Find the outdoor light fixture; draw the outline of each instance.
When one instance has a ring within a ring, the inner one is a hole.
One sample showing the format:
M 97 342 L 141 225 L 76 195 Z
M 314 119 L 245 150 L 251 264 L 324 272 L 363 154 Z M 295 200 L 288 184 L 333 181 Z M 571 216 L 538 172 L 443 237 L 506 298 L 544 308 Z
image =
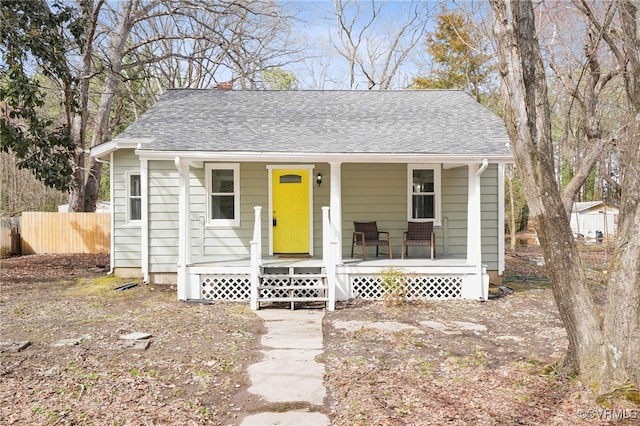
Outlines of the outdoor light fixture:
M 322 178 L 323 178 L 321 173 L 318 173 L 316 177 L 316 182 L 318 186 L 320 186 L 322 182 Z

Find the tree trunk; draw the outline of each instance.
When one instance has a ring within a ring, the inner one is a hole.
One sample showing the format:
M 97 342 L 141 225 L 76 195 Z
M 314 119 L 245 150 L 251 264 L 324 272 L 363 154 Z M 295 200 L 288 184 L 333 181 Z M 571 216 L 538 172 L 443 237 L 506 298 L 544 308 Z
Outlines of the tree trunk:
M 640 48 L 640 0 L 619 0 L 618 9 L 623 31 L 623 49 L 624 55 L 620 57 L 624 71 L 625 84 L 629 106 L 629 131 L 621 150 L 621 162 L 623 166 L 622 188 L 623 188 L 619 215 L 620 219 L 616 246 L 611 264 L 611 273 L 608 285 L 607 308 L 604 320 L 605 344 L 607 355 L 607 365 L 611 380 L 614 385 L 630 382 L 640 385 L 640 295 L 640 216 Z
M 640 237 L 640 146 L 640 129 L 640 122 L 630 123 L 636 132 L 631 132 L 626 153 L 628 158 L 622 184 L 623 190 L 620 207 L 618 235 L 611 265 L 611 273 L 607 290 L 607 309 L 604 319 L 605 343 L 608 357 L 607 362 L 612 381 L 615 385 L 630 382 L 640 384 Z
M 503 78 L 502 89 L 506 112 L 505 121 L 510 137 L 516 163 L 521 172 L 524 189 L 540 240 L 556 303 L 562 320 L 567 330 L 569 345 L 565 364 L 589 383 L 594 381 L 599 383 L 602 377 L 603 337 L 600 320 L 593 300 L 586 286 L 586 281 L 580 258 L 570 227 L 569 222 L 555 178 L 550 115 L 545 70 L 536 36 L 533 8 L 530 1 L 490 0 L 496 19 L 494 27 L 501 73 Z
M 109 125 L 109 119 L 113 98 L 120 80 L 119 74 L 122 69 L 126 42 L 134 22 L 133 13 L 138 2 L 134 0 L 129 0 L 121 3 L 120 18 L 112 32 L 107 56 L 106 73 L 98 106 L 93 124 L 93 132 L 90 147 L 98 145 L 109 140 L 111 133 Z M 92 159 L 87 159 L 84 141 L 77 153 L 77 167 L 74 173 L 74 189 L 71 194 L 70 210 L 78 212 L 93 212 L 96 208 L 101 176 L 102 164 Z M 81 106 L 82 106 L 81 116 L 76 118 L 77 128 L 76 132 L 82 141 L 86 132 L 88 112 L 87 102 L 89 89 L 88 78 L 82 80 Z M 84 76 L 91 75 L 91 50 L 87 49 L 84 59 Z M 92 35 L 97 23 L 97 19 L 93 19 L 91 30 Z M 93 18 L 97 17 L 99 10 L 93 10 Z M 102 2 L 97 5 L 101 6 Z

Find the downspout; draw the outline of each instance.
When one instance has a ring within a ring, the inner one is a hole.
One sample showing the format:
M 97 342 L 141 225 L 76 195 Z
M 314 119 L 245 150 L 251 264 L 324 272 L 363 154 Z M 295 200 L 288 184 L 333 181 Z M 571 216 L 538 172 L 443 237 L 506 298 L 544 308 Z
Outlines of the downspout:
M 174 158 L 175 166 L 178 172 L 179 180 L 179 199 L 178 248 L 177 282 L 178 300 L 186 300 L 192 296 L 189 292 L 189 284 L 186 273 L 187 269 L 187 265 L 190 261 L 190 246 L 189 223 L 190 213 L 189 198 L 190 194 L 189 189 L 189 167 L 185 160 L 178 156 Z
M 110 201 L 111 206 L 110 213 L 110 220 L 111 218 L 110 229 L 111 233 L 110 240 L 110 269 L 107 275 L 113 275 L 115 268 L 115 255 L 114 257 L 115 249 L 115 199 L 114 180 L 115 174 L 114 170 L 113 161 L 114 152 L 111 151 L 109 160 L 110 168 L 109 166 L 110 182 Z
M 479 177 L 485 171 L 488 166 L 488 159 L 483 159 L 482 164 L 478 171 L 476 172 L 476 176 Z
M 141 256 L 143 279 L 145 283 L 150 283 L 149 246 L 149 213 L 148 186 L 148 159 L 142 159 L 141 162 L 141 212 Z
M 505 216 L 505 205 L 504 186 L 505 182 L 504 177 L 504 163 L 498 163 L 498 221 L 499 225 L 498 232 L 498 275 L 502 277 L 505 267 L 505 230 L 504 226 Z
M 481 278 L 483 285 L 482 291 L 484 300 L 488 300 L 488 296 L 489 278 L 486 274 L 486 269 L 482 263 L 482 245 L 480 242 L 480 247 L 478 263 L 477 267 L 478 269 L 478 273 Z M 476 173 L 476 184 L 478 199 L 479 197 L 478 203 L 480 203 L 480 214 L 482 210 L 481 203 L 481 186 L 480 177 L 483 172 L 487 169 L 488 165 L 488 159 L 483 159 L 482 164 L 478 171 Z M 482 236 L 481 235 L 482 229 L 480 226 L 480 241 Z

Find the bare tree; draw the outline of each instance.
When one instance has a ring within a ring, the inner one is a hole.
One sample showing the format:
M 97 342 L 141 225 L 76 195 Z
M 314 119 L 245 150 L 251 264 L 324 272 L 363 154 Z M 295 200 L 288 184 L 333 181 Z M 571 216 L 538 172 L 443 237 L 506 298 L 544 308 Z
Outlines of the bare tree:
M 532 1 L 490 0 L 496 18 L 494 28 L 502 78 L 502 91 L 505 104 L 505 123 L 511 139 L 515 160 L 520 171 L 531 214 L 535 220 L 556 303 L 562 320 L 567 330 L 569 345 L 566 360 L 567 367 L 578 373 L 585 383 L 595 384 L 601 391 L 610 390 L 612 385 L 627 382 L 638 383 L 640 344 L 640 243 L 637 236 L 640 231 L 640 183 L 637 123 L 627 145 L 624 175 L 627 190 L 623 193 L 622 216 L 617 246 L 612 264 L 604 324 L 586 285 L 586 280 L 561 194 L 555 179 L 554 152 L 545 68 L 537 38 Z M 620 14 L 635 10 L 620 20 L 628 19 L 625 35 L 630 28 L 636 38 L 637 16 L 637 0 L 618 1 Z M 628 74 L 640 82 L 640 55 L 636 54 L 636 60 L 631 58 Z M 629 96 L 636 95 L 629 103 L 634 114 L 640 111 L 639 93 L 628 90 Z M 625 41 L 625 49 L 638 49 L 638 38 Z M 640 87 L 633 82 L 628 86 Z
M 132 38 L 137 41 L 129 50 L 136 60 L 129 67 L 144 63 L 149 75 L 155 77 L 164 87 L 201 88 L 212 87 L 219 81 L 233 81 L 242 88 L 257 87 L 262 79 L 261 72 L 265 69 L 283 66 L 288 63 L 297 51 L 290 39 L 290 21 L 294 18 L 284 13 L 283 7 L 272 1 L 256 1 L 252 2 L 211 2 L 199 8 L 183 8 L 168 15 L 159 15 L 147 20 L 144 26 L 133 27 Z
M 640 155 L 640 0 L 617 0 L 614 5 L 620 24 L 619 31 L 612 27 L 613 20 L 605 16 L 603 20 L 597 16 L 591 6 L 584 0 L 573 2 L 579 7 L 602 36 L 616 58 L 623 77 L 627 99 L 627 127 L 626 136 L 619 141 L 620 161 L 622 169 L 621 184 L 622 191 L 618 234 L 612 262 L 607 297 L 607 309 L 604 316 L 604 345 L 606 349 L 606 378 L 615 383 L 630 382 L 640 384 L 640 366 L 637 361 L 640 356 L 640 237 Z
M 77 72 L 80 80 L 78 102 L 81 111 L 73 119 L 73 132 L 78 147 L 75 158 L 74 181 L 70 204 L 73 211 L 95 211 L 102 164 L 86 156 L 87 149 L 109 140 L 117 124 L 110 120 L 115 95 L 123 87 L 133 94 L 133 105 L 137 94 L 130 83 L 136 75 L 158 84 L 157 88 L 147 88 L 145 95 L 150 96 L 168 87 L 209 87 L 217 80 L 238 80 L 242 86 L 254 85 L 257 73 L 268 67 L 281 65 L 278 59 L 284 57 L 287 51 L 285 38 L 287 17 L 280 13 L 280 8 L 276 2 L 269 1 L 219 0 L 124 0 L 120 2 L 107 2 L 103 0 L 78 0 L 78 9 L 83 15 L 85 24 L 82 44 L 78 50 Z M 94 110 L 91 104 L 91 83 L 96 81 L 101 85 L 98 103 Z M 149 103 L 143 103 L 138 106 L 142 109 Z
M 418 1 L 395 3 L 395 7 L 403 7 L 396 12 L 401 24 L 393 28 L 385 26 L 380 16 L 385 3 L 373 0 L 369 3 L 346 0 L 334 0 L 335 16 L 338 34 L 333 43 L 336 50 L 347 62 L 350 90 L 358 87 L 357 77 L 362 76 L 366 82 L 368 89 L 389 89 L 400 68 L 407 60 L 414 47 L 420 43 L 426 31 L 427 23 L 433 12 L 433 3 Z
M 603 152 L 615 139 L 616 129 L 611 129 L 611 136 L 606 136 L 603 126 L 604 117 L 603 102 L 606 87 L 618 73 L 617 67 L 602 63 L 607 60 L 601 35 L 594 26 L 585 21 L 584 16 L 573 8 L 568 8 L 563 4 L 544 5 L 545 10 L 540 12 L 540 17 L 548 23 L 550 35 L 546 44 L 546 50 L 550 68 L 554 71 L 554 81 L 560 84 L 550 84 L 555 90 L 555 96 L 558 100 L 557 105 L 564 110 L 555 116 L 559 117 L 562 135 L 557 146 L 559 162 L 558 174 L 565 178 L 562 196 L 566 211 L 569 216 L 577 194 L 583 189 L 588 178 L 595 168 L 604 170 L 599 164 L 604 165 Z M 602 178 L 600 184 L 595 186 L 592 196 L 602 193 Z M 586 30 L 583 34 L 576 29 L 575 22 L 581 22 Z M 603 7 L 611 9 L 611 4 L 607 5 L 603 3 Z M 538 35 L 546 31 L 538 29 Z M 571 26 L 567 28 L 567 22 L 572 22 Z M 607 13 L 610 19 L 613 14 Z

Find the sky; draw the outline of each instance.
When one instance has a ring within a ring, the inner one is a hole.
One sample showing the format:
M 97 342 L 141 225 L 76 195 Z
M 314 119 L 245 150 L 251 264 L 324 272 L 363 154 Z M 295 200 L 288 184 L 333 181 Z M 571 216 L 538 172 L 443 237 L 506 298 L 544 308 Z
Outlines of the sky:
M 353 24 L 354 41 L 361 36 L 361 42 L 357 49 L 357 56 L 364 65 L 365 71 L 375 76 L 374 80 L 382 79 L 384 64 L 388 59 L 392 67 L 397 61 L 402 61 L 389 86 L 393 89 L 404 88 L 411 82 L 411 78 L 426 72 L 428 63 L 424 41 L 424 32 L 432 30 L 435 21 L 433 17 L 439 10 L 440 1 L 398 1 L 376 2 L 379 13 L 373 23 L 365 28 L 372 15 L 372 2 L 360 0 L 348 4 L 345 15 L 347 23 Z M 283 67 L 286 71 L 294 72 L 299 81 L 299 89 L 368 89 L 368 83 L 361 70 L 357 69 L 353 84 L 350 80 L 350 73 L 347 60 L 338 52 L 338 48 L 343 49 L 334 7 L 332 1 L 294 1 L 285 3 L 287 10 L 298 19 L 292 31 L 296 41 L 304 48 L 301 61 Z M 411 31 L 407 31 L 393 49 L 391 45 L 401 28 L 408 22 L 411 10 L 417 10 L 419 18 L 414 23 Z M 412 44 L 411 52 L 405 59 L 402 54 Z

